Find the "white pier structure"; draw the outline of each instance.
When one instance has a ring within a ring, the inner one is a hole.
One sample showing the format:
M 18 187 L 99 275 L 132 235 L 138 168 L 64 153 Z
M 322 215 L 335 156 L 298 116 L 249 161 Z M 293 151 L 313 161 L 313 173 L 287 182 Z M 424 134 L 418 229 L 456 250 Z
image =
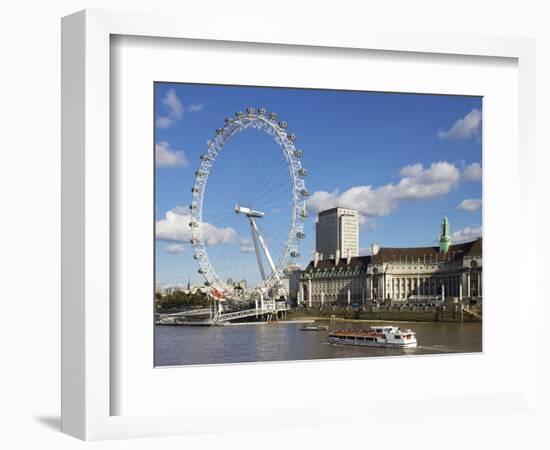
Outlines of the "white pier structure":
M 265 300 L 254 308 L 225 312 L 219 303 L 218 307 L 196 309 L 168 314 L 157 314 L 157 323 L 169 325 L 220 325 L 235 320 L 250 317 L 261 318 L 267 321 L 278 318 L 279 314 L 286 312 L 289 308 L 286 302 L 282 301 Z

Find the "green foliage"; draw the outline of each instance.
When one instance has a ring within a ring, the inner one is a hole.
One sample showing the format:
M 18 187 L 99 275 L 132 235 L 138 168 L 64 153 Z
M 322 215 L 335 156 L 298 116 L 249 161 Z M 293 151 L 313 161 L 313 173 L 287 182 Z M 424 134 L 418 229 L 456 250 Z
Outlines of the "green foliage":
M 177 291 L 164 296 L 155 295 L 155 301 L 157 310 L 168 310 L 195 307 L 207 307 L 212 306 L 213 302 L 206 294 L 199 291 L 192 293 L 186 293 L 181 291 Z

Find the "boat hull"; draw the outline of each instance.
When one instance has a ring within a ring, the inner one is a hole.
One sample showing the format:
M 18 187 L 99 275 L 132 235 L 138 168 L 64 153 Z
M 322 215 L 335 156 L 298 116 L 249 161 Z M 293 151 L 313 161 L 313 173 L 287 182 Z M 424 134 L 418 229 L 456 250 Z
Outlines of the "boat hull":
M 356 346 L 367 347 L 390 348 L 417 348 L 417 342 L 394 343 L 371 341 L 356 341 L 344 339 L 329 338 L 329 343 L 337 345 L 341 345 Z

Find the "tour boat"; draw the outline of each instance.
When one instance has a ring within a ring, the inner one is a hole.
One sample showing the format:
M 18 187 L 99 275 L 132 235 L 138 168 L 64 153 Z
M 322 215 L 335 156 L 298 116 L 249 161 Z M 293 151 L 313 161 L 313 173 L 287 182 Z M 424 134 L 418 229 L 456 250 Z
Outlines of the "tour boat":
M 342 329 L 331 332 L 328 337 L 329 342 L 333 344 L 354 345 L 358 346 L 375 347 L 412 348 L 417 346 L 417 340 L 414 332 L 409 329 L 402 329 L 398 327 L 390 326 L 376 326 L 369 329 Z

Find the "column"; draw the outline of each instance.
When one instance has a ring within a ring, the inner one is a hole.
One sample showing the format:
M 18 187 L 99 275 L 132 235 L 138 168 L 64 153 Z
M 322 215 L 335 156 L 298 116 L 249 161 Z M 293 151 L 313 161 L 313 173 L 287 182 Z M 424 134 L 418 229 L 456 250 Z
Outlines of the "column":
M 312 286 L 311 279 L 308 279 L 308 306 L 311 307 L 312 305 Z
M 454 288 L 455 296 L 458 296 L 458 289 L 459 281 L 458 276 L 455 276 L 454 279 Z
M 374 277 L 372 274 L 370 278 L 371 279 L 367 278 L 367 281 L 370 281 L 369 290 L 370 299 L 373 300 L 374 298 L 374 290 L 373 292 L 374 286 L 373 287 L 374 281 Z
M 467 274 L 467 294 L 466 294 L 469 299 L 471 296 L 471 286 L 470 271 L 468 271 Z
M 384 269 L 382 280 L 383 285 L 382 290 L 383 295 L 382 297 L 384 300 L 385 302 L 386 296 L 386 285 L 387 281 L 386 272 Z

